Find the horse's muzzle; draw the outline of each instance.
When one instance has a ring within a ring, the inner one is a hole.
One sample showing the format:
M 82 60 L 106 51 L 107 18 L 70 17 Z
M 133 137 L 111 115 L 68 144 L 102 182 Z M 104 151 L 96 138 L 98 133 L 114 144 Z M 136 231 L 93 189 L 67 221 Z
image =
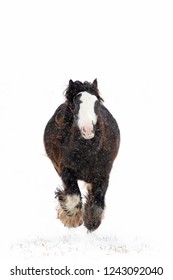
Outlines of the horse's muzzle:
M 93 126 L 86 126 L 81 128 L 81 133 L 83 137 L 84 138 L 88 140 L 93 138 L 95 134 L 95 132 Z

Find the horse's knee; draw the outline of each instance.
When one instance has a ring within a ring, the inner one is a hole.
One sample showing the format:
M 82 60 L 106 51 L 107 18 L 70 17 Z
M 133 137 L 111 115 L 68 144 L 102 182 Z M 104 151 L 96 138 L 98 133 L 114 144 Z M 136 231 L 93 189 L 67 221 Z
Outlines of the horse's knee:
M 78 186 L 77 180 L 73 170 L 69 168 L 63 167 L 62 170 L 61 174 L 61 178 L 63 182 L 66 194 L 70 195 L 71 196 L 75 195 L 79 196 L 81 195 L 80 190 Z

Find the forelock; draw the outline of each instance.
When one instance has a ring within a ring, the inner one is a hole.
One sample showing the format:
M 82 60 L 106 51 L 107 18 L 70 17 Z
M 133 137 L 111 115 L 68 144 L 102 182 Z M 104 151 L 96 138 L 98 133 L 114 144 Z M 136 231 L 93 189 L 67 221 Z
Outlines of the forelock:
M 86 91 L 87 92 L 94 95 L 98 98 L 99 101 L 103 101 L 103 100 L 100 96 L 98 88 L 92 83 L 90 83 L 86 81 L 83 83 L 79 81 L 72 82 L 70 79 L 69 85 L 65 91 L 65 95 L 68 101 L 69 100 L 71 103 L 73 100 L 73 99 L 78 93 Z

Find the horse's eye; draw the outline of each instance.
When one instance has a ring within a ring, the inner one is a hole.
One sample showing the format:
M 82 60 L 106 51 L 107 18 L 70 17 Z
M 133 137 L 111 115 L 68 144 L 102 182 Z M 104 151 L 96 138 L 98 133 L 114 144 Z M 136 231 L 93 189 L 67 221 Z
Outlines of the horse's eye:
M 95 103 L 94 109 L 96 114 L 98 115 L 98 114 L 99 100 L 98 102 L 98 99 Z
M 74 105 L 76 105 L 77 107 L 83 102 L 80 100 L 80 96 L 76 96 L 73 100 Z
M 80 100 L 81 96 L 81 94 L 77 94 L 79 95 L 75 96 L 74 100 L 76 101 L 80 101 L 81 102 Z

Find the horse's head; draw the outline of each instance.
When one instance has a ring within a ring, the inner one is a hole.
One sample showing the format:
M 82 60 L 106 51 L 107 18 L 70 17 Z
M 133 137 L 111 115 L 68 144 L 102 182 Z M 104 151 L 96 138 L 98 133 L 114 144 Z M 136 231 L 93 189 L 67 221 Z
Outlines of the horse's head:
M 73 110 L 74 118 L 80 130 L 82 137 L 86 139 L 90 139 L 94 137 L 95 133 L 95 126 L 97 122 L 96 106 L 96 102 L 100 102 L 104 100 L 100 97 L 99 92 L 97 86 L 97 80 L 95 79 L 93 83 L 86 82 L 82 83 L 78 81 L 73 82 L 72 80 L 69 81 L 69 85 L 66 91 L 66 96 L 69 103 L 69 104 Z

